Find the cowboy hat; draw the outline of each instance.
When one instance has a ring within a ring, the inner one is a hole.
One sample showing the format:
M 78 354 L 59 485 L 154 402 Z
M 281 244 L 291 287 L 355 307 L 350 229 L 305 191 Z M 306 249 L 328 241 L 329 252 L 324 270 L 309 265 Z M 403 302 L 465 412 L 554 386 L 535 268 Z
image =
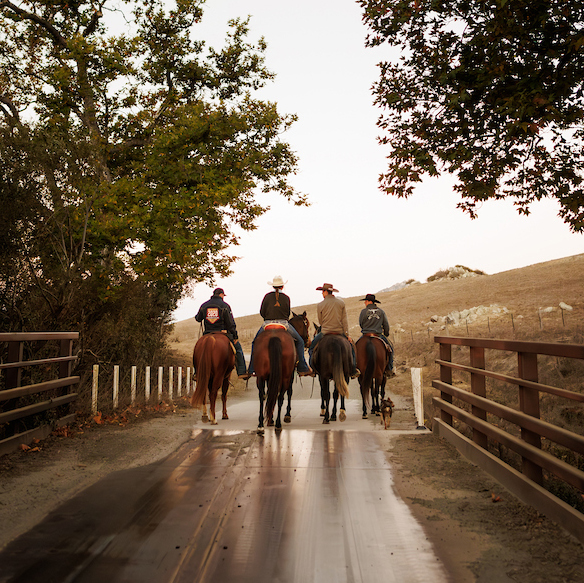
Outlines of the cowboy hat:
M 374 294 L 367 294 L 365 297 L 358 301 L 370 301 L 374 303 L 381 303 L 377 300 L 376 299 Z
M 325 283 L 321 286 L 316 288 L 316 290 L 321 291 L 328 291 L 333 292 L 337 292 L 340 290 L 335 289 L 332 284 L 326 283 Z
M 274 276 L 274 277 L 272 282 L 266 282 L 271 286 L 276 287 L 280 287 L 284 286 L 287 282 L 288 281 L 284 282 L 282 277 L 279 275 Z

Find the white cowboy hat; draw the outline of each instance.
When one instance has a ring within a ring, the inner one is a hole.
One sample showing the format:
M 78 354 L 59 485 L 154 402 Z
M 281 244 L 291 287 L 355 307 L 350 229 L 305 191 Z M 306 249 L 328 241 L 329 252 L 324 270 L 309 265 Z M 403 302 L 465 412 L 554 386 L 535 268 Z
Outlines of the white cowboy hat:
M 283 278 L 279 275 L 274 276 L 274 277 L 272 282 L 267 282 L 269 286 L 276 287 L 280 287 L 284 286 L 287 282 L 283 281 Z

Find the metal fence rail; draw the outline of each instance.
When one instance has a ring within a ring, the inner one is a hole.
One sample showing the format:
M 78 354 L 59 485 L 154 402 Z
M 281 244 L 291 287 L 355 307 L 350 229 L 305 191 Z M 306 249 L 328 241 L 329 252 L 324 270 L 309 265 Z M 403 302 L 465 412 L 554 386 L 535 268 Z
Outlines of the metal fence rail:
M 76 415 L 69 411 L 70 405 L 77 397 L 77 393 L 71 392 L 71 388 L 80 381 L 78 376 L 72 376 L 72 366 L 77 357 L 73 355 L 73 343 L 80 335 L 76 332 L 38 332 L 36 333 L 0 333 L 0 344 L 3 356 L 0 368 L 3 376 L 0 388 L 0 427 L 2 431 L 0 442 L 0 455 L 17 449 L 20 444 L 29 444 L 36 438 L 41 439 L 47 436 L 54 428 L 72 422 Z M 26 360 L 25 348 L 34 342 L 40 342 L 45 349 L 51 342 L 58 355 L 51 357 Z M 33 374 L 30 370 L 35 368 L 43 379 L 53 375 L 57 378 L 32 383 Z M 51 412 L 50 423 L 46 418 L 37 423 L 32 416 Z
M 538 354 L 584 360 L 584 345 L 530 342 L 458 337 L 436 337 L 434 341 L 440 344 L 440 357 L 436 360 L 440 367 L 440 379 L 433 381 L 432 386 L 440 391 L 440 396 L 432 399 L 439 412 L 433 423 L 434 432 L 450 441 L 467 457 L 495 476 L 501 483 L 521 499 L 562 524 L 584 542 L 584 515 L 542 488 L 544 471 L 584 493 L 584 472 L 547 451 L 542 451 L 542 439 L 546 439 L 578 455 L 584 455 L 584 437 L 540 419 L 540 394 L 544 393 L 579 403 L 584 402 L 584 394 L 544 384 L 538 382 Z M 485 367 L 485 349 L 517 353 L 517 377 L 489 370 Z M 518 390 L 518 410 L 490 399 L 486 389 L 486 378 L 504 382 Z M 489 452 L 489 440 L 502 445 L 517 453 L 521 458 L 521 473 Z M 452 345 L 469 348 L 469 364 L 452 362 Z M 452 374 L 454 370 L 470 374 L 469 390 L 453 386 Z M 455 418 L 473 434 L 470 439 L 454 427 Z M 501 419 L 515 427 L 517 431 L 515 435 L 501 427 Z

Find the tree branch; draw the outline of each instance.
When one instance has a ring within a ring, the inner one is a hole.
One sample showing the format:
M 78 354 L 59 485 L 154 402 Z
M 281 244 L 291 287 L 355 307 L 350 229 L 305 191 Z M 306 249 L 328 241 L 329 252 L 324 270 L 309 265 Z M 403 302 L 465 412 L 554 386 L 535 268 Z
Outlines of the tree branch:
M 63 48 L 68 47 L 65 39 L 51 23 L 34 13 L 23 10 L 8 0 L 0 0 L 0 8 L 8 8 L 23 19 L 32 21 L 38 24 L 48 32 L 52 37 L 57 45 Z

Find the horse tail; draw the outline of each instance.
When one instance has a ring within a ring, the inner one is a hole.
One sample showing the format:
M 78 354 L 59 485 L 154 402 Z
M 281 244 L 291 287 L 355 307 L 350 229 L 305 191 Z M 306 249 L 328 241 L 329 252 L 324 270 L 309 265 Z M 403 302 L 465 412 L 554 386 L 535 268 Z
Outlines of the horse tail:
M 342 346 L 336 342 L 331 345 L 332 351 L 332 374 L 335 387 L 340 395 L 343 397 L 349 397 L 349 388 L 346 379 L 344 370 Z
M 373 383 L 376 361 L 376 352 L 374 344 L 371 338 L 368 337 L 365 349 L 366 357 L 366 367 L 363 376 L 361 385 L 362 389 L 362 394 L 366 401 L 367 406 L 369 404 L 369 400 Z
M 270 415 L 273 411 L 280 392 L 282 381 L 282 343 L 280 337 L 274 336 L 269 339 L 268 348 L 270 371 L 268 379 L 268 384 L 266 400 L 266 415 Z
M 191 398 L 191 405 L 194 407 L 199 407 L 203 405 L 208 388 L 209 382 L 212 372 L 212 354 L 213 350 L 209 347 L 205 346 L 200 359 L 196 367 L 196 372 L 197 378 L 195 390 Z M 214 342 L 214 339 L 210 338 L 209 342 Z

